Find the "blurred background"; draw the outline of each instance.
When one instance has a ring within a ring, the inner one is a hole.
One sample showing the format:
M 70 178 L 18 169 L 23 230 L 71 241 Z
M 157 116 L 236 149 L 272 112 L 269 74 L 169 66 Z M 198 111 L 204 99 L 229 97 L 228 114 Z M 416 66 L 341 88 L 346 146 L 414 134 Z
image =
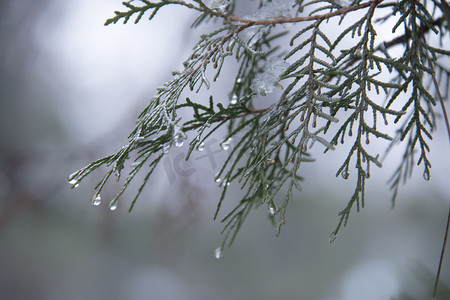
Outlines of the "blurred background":
M 428 183 L 423 180 L 420 169 L 400 191 L 396 207 L 391 209 L 391 196 L 386 181 L 396 166 L 400 153 L 395 153 L 385 161 L 383 170 L 374 170 L 367 188 L 366 207 L 359 213 L 354 212 L 334 243 L 328 244 L 328 237 L 338 223 L 338 212 L 344 208 L 354 188 L 354 182 L 333 176 L 345 154 L 339 150 L 324 155 L 316 148 L 317 163 L 306 165 L 301 174 L 306 180 L 288 209 L 287 222 L 278 238 L 268 219 L 266 206 L 259 208 L 250 215 L 232 247 L 226 249 L 222 258 L 215 260 L 214 251 L 222 242 L 220 222 L 212 220 L 220 191 L 213 179 L 224 157 L 218 145 L 223 136 L 214 137 L 209 146 L 213 156 L 195 153 L 190 163 L 178 159 L 188 148 L 172 151 L 160 166 L 131 213 L 127 213 L 130 194 L 125 194 L 116 211 L 108 211 L 108 203 L 121 186 L 112 184 L 101 194 L 105 201 L 98 208 L 90 205 L 94 186 L 103 173 L 97 172 L 73 191 L 66 181 L 67 175 L 100 157 L 114 152 L 124 144 L 138 114 L 160 85 L 171 78 L 171 70 L 180 69 L 200 33 L 188 28 L 196 16 L 184 8 L 163 9 L 152 22 L 142 21 L 138 24 L 103 26 L 104 21 L 122 8 L 119 1 L 0 0 L 0 299 L 20 300 L 25 299 L 131 299 L 183 300 L 222 299 L 297 299 L 340 300 L 429 299 L 439 259 L 450 200 L 450 165 L 448 141 L 441 118 L 432 145 L 433 176 Z M 447 250 L 441 276 L 440 299 L 450 299 L 450 254 Z M 233 187 L 220 216 L 224 216 L 239 196 L 239 187 Z M 213 93 L 227 95 L 227 86 L 218 82 Z

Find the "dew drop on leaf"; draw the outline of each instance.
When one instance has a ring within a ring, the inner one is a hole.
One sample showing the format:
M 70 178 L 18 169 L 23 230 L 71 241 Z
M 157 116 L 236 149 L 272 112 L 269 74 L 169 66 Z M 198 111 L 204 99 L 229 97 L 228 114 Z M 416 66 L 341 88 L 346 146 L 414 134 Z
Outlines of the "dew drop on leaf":
M 228 139 L 221 143 L 221 148 L 226 151 L 230 148 L 230 145 L 232 141 L 232 138 L 228 138 Z
M 170 142 L 164 144 L 162 149 L 164 154 L 168 154 L 171 146 Z
M 115 211 L 117 209 L 118 205 L 118 201 L 113 202 L 115 203 L 111 203 L 109 208 L 111 211 Z
M 184 143 L 184 141 L 187 137 L 185 133 L 177 126 L 175 126 L 174 129 L 173 140 L 173 144 L 174 142 L 175 147 L 182 147 Z
M 269 207 L 269 214 L 272 216 L 274 216 L 276 212 L 276 208 L 272 205 Z
M 92 200 L 92 205 L 97 206 L 99 206 L 101 203 L 101 196 L 100 194 L 96 194 L 94 197 L 93 202 Z
M 215 257 L 216 259 L 220 259 L 223 255 L 222 247 L 219 247 L 215 249 Z
M 233 95 L 230 100 L 230 104 L 233 105 L 237 104 L 238 100 L 238 98 L 236 94 L 233 94 Z
M 68 182 L 71 186 L 72 185 L 73 188 L 77 188 L 79 185 L 78 181 L 75 179 L 73 179 Z
M 424 180 L 429 181 L 430 179 L 430 174 L 429 170 L 425 170 L 423 174 L 423 176 Z

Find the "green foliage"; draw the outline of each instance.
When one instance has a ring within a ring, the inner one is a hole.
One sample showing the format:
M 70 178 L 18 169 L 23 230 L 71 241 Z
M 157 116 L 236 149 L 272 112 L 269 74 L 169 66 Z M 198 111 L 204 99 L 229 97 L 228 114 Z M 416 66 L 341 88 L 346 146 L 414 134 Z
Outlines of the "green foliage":
M 314 143 L 321 144 L 326 151 L 334 150 L 340 143 L 352 145 L 336 173 L 346 179 L 353 175 L 356 179 L 356 186 L 348 204 L 340 213 L 339 223 L 329 239 L 333 241 L 342 225 L 346 225 L 352 210 L 364 207 L 365 186 L 372 166 L 383 167 L 378 153 L 369 144 L 384 140 L 390 143 L 389 150 L 396 144 L 403 145 L 404 156 L 390 181 L 394 203 L 400 184 L 410 176 L 414 165 L 422 165 L 425 181 L 430 178 L 431 166 L 428 156 L 431 149 L 428 144 L 436 126 L 436 104 L 440 88 L 448 95 L 450 70 L 444 66 L 449 55 L 448 16 L 445 2 L 408 0 L 389 2 L 378 0 L 364 2 L 355 0 L 347 7 L 336 1 L 260 1 L 259 8 L 254 15 L 241 18 L 234 14 L 238 1 L 216 0 L 209 6 L 202 1 L 163 1 L 158 2 L 142 1 L 123 2 L 125 9 L 106 21 L 105 26 L 122 20 L 125 24 L 132 18 L 138 23 L 146 13 L 151 20 L 163 6 L 180 5 L 198 12 L 199 16 L 193 25 L 197 26 L 211 19 L 219 25 L 210 33 L 201 35 L 199 41 L 179 72 L 174 72 L 172 80 L 163 85 L 138 117 L 137 124 L 129 136 L 129 143 L 115 154 L 98 160 L 69 176 L 69 181 L 75 186 L 90 173 L 101 166 L 107 166 L 109 170 L 96 187 L 95 200 L 112 174 L 119 177 L 126 164 L 130 164 L 131 169 L 121 190 L 110 204 L 112 208 L 138 172 L 143 171 L 146 175 L 133 200 L 130 210 L 156 167 L 170 147 L 181 145 L 188 131 L 196 133 L 189 143 L 188 160 L 193 149 L 201 147 L 219 127 L 226 127 L 228 131 L 224 144 L 234 137 L 237 142 L 217 175 L 223 189 L 217 208 L 216 218 L 226 195 L 229 183 L 238 182 L 245 191 L 245 195 L 234 209 L 223 218 L 225 239 L 222 246 L 231 245 L 244 220 L 252 208 L 262 205 L 268 206 L 270 218 L 280 226 L 284 223 L 287 205 L 293 198 L 293 188 L 301 189 L 299 171 L 302 164 L 314 161 L 309 152 Z M 182 96 L 186 89 L 197 92 L 219 79 L 224 62 L 234 60 L 239 64 L 230 93 L 230 103 L 224 106 L 211 95 L 208 104 Z M 267 108 L 256 108 L 255 99 L 270 93 L 275 86 L 284 90 Z M 388 20 L 396 21 L 391 31 L 398 36 L 389 42 L 376 34 L 380 26 Z M 179 110 L 191 110 L 193 118 L 186 120 L 176 117 Z M 395 46 L 402 46 L 403 54 L 393 58 L 390 49 Z M 339 34 L 333 39 L 330 28 L 339 28 Z M 290 44 L 285 46 L 282 37 L 290 36 Z M 274 197 L 282 194 L 282 202 L 277 204 Z M 291 27 L 283 28 L 285 23 L 294 23 Z M 388 132 L 398 132 L 391 137 Z

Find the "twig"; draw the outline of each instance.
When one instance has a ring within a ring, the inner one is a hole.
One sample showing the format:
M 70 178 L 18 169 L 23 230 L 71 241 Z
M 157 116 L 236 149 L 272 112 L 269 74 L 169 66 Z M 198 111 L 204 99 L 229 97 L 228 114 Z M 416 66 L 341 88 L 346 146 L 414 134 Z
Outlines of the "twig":
M 286 23 L 295 23 L 307 21 L 321 20 L 328 19 L 332 17 L 341 15 L 371 6 L 376 6 L 384 0 L 373 0 L 361 4 L 343 8 L 329 13 L 322 14 L 303 17 L 295 17 L 283 18 L 264 20 L 251 20 L 235 16 L 222 13 L 203 7 L 204 12 L 227 20 L 232 21 L 244 23 L 250 23 L 253 25 L 270 25 Z
M 438 268 L 433 291 L 433 298 L 437 297 L 436 296 L 439 279 L 442 266 L 446 247 L 450 224 L 450 206 L 449 211 L 444 237 Z M 441 93 L 439 87 L 439 85 L 433 72 L 432 79 L 441 105 L 449 140 L 450 144 L 450 124 L 444 101 Z M 428 61 L 430 69 L 434 70 L 434 68 L 430 58 L 428 55 Z

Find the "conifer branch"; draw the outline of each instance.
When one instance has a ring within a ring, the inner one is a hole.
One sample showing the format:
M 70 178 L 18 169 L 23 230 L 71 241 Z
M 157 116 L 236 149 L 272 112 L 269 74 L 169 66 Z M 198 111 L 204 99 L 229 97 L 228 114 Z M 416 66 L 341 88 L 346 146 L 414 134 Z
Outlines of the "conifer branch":
M 133 19 L 137 24 L 147 12 L 151 20 L 164 6 L 175 5 L 183 6 L 199 14 L 194 27 L 211 18 L 222 21 L 208 33 L 202 35 L 180 71 L 174 71 L 172 80 L 160 87 L 139 116 L 135 127 L 128 138 L 128 143 L 116 153 L 96 161 L 69 176 L 69 181 L 74 188 L 90 173 L 102 166 L 109 168 L 96 187 L 92 203 L 98 205 L 101 192 L 106 182 L 116 175 L 117 180 L 129 162 L 130 170 L 119 193 L 109 204 L 111 209 L 116 207 L 118 199 L 140 172 L 146 174 L 130 206 L 130 211 L 155 169 L 171 147 L 180 147 L 187 141 L 187 131 L 193 134 L 186 160 L 196 148 L 199 152 L 220 127 L 227 127 L 227 133 L 221 145 L 223 149 L 229 149 L 232 138 L 236 141 L 215 178 L 223 189 L 214 218 L 218 218 L 230 184 L 238 184 L 246 193 L 236 207 L 222 217 L 224 239 L 219 252 L 233 243 L 239 230 L 252 209 L 265 205 L 278 234 L 284 222 L 288 205 L 294 198 L 294 188 L 300 190 L 302 164 L 314 162 L 310 149 L 317 144 L 327 152 L 347 143 L 351 145 L 336 173 L 346 179 L 354 175 L 356 185 L 347 205 L 340 213 L 337 226 L 330 236 L 330 243 L 334 240 L 342 226 L 346 226 L 353 210 L 359 211 L 365 204 L 365 189 L 373 165 L 382 168 L 382 160 L 369 144 L 383 140 L 391 142 L 386 153 L 396 145 L 403 145 L 403 156 L 389 183 L 393 193 L 393 206 L 400 187 L 411 175 L 415 165 L 422 165 L 425 181 L 431 175 L 430 144 L 436 125 L 436 99 L 440 104 L 450 133 L 443 97 L 439 88 L 444 86 L 446 96 L 450 89 L 450 70 L 438 59 L 450 56 L 450 51 L 442 43 L 447 41 L 449 16 L 444 2 L 436 0 L 426 5 L 418 0 L 403 0 L 385 3 L 381 0 L 357 1 L 347 7 L 332 1 L 263 0 L 254 15 L 239 17 L 234 12 L 234 0 L 213 0 L 209 6 L 203 1 L 162 0 L 158 2 L 145 1 L 123 2 L 126 10 L 107 20 L 105 25 Z M 196 93 L 219 80 L 223 65 L 230 60 L 237 62 L 238 66 L 227 104 L 217 101 L 213 94 L 205 100 L 184 96 L 188 92 Z M 378 23 L 396 19 L 393 32 L 402 28 L 404 33 L 389 41 L 377 36 Z M 282 89 L 281 95 L 264 108 L 254 108 L 257 98 L 269 95 L 276 88 Z M 340 16 L 339 35 L 332 40 L 325 23 Z M 425 37 L 438 32 L 441 39 L 441 45 L 427 43 Z M 391 48 L 398 45 L 403 47 L 403 55 L 391 58 Z M 189 110 L 193 117 L 184 119 L 178 117 L 179 110 Z M 377 11 L 389 11 L 385 18 L 374 20 Z M 280 37 L 290 34 L 290 45 L 282 45 Z M 282 32 L 273 30 L 287 23 L 295 24 Z M 386 126 L 396 129 L 396 137 L 389 136 Z M 311 7 L 309 15 L 301 13 Z M 432 83 L 436 94 L 429 91 Z M 356 18 L 348 20 L 349 13 Z

